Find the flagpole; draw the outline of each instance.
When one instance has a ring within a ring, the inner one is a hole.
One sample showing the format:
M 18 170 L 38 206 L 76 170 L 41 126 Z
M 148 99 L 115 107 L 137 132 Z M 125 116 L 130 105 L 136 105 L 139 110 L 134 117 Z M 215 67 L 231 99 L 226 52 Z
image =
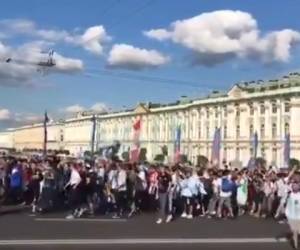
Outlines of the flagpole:
M 47 115 L 47 111 L 45 111 L 44 118 L 44 125 L 43 123 L 44 131 L 44 135 L 43 150 L 43 154 L 44 158 L 46 157 L 47 153 L 47 124 L 48 120 L 49 120 Z
M 94 114 L 92 117 L 92 131 L 91 146 L 91 152 L 92 156 L 94 155 L 95 147 L 95 138 L 96 132 L 95 134 L 96 130 L 96 117 Z

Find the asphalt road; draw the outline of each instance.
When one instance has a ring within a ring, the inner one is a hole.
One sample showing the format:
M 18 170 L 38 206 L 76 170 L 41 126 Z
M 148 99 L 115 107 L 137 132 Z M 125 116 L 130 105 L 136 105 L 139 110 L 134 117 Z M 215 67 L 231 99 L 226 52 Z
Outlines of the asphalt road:
M 287 225 L 281 225 L 271 220 L 265 220 L 253 218 L 247 216 L 233 220 L 220 220 L 197 218 L 191 220 L 179 219 L 169 224 L 155 225 L 155 215 L 151 214 L 144 214 L 131 219 L 113 220 L 108 217 L 99 217 L 67 221 L 63 218 L 67 213 L 60 213 L 31 217 L 26 210 L 19 208 L 4 208 L 0 217 L 0 249 L 64 249 L 122 249 L 127 250 L 131 249 L 135 250 L 142 249 L 183 249 L 187 250 L 198 249 L 227 249 L 235 250 L 262 249 L 267 250 L 275 249 L 282 250 L 291 249 L 289 243 L 285 237 L 288 231 Z

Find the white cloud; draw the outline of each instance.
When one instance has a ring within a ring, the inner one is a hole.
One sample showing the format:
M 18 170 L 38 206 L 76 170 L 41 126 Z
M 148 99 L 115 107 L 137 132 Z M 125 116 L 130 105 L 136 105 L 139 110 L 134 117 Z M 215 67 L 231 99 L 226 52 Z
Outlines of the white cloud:
M 159 40 L 171 39 L 175 43 L 179 44 L 195 52 L 194 63 L 208 65 L 213 65 L 234 58 L 258 59 L 266 63 L 277 62 L 286 62 L 290 59 L 291 50 L 295 44 L 300 42 L 300 32 L 288 29 L 277 31 L 272 31 L 266 34 L 262 35 L 258 27 L 257 22 L 249 13 L 240 11 L 226 10 L 221 10 L 201 14 L 197 16 L 188 19 L 175 21 L 171 25 L 169 29 L 164 29 L 150 30 L 143 33 L 147 36 Z
M 11 119 L 12 118 L 12 114 L 11 113 L 8 109 L 3 108 L 1 109 L 0 107 L 0 121 L 7 121 Z
M 40 115 L 32 114 L 26 114 L 24 117 L 24 121 L 27 123 L 35 123 L 42 122 L 44 119 L 44 117 Z
M 55 64 L 56 64 L 54 68 L 56 71 L 64 73 L 68 73 L 77 72 L 83 70 L 83 63 L 82 61 L 78 59 L 68 58 L 64 57 L 59 54 L 56 53 L 54 58 L 55 60 Z
M 111 39 L 110 38 L 107 34 L 105 28 L 102 26 L 94 26 L 87 29 L 82 36 L 78 39 L 78 43 L 82 45 L 84 49 L 93 53 L 99 55 L 103 53 L 103 46 L 102 44 L 107 41 Z
M 169 62 L 170 58 L 166 56 L 155 50 L 150 50 L 138 48 L 131 45 L 125 44 L 115 44 L 112 48 L 109 54 L 108 61 L 108 66 L 114 67 L 135 70 L 139 70 L 147 68 L 156 67 L 163 65 Z
M 1 123 L 0 124 L 4 126 L 5 127 L 13 127 L 26 125 L 31 124 L 38 123 L 43 121 L 43 116 L 32 113 L 16 113 L 9 110 L 5 108 L 0 108 L 0 119 Z
M 97 102 L 99 103 L 95 103 L 91 108 L 91 110 L 98 112 L 106 112 L 108 109 L 107 105 L 105 103 Z
M 148 31 L 144 31 L 143 34 L 148 37 L 151 38 L 153 38 L 160 41 L 168 39 L 171 37 L 172 33 L 167 31 L 168 30 L 162 29 L 152 29 Z
M 25 19 L 9 19 L 0 21 L 0 28 L 4 29 L 8 33 L 17 34 L 21 34 L 34 37 L 48 41 L 55 42 L 62 42 L 74 45 L 79 46 L 92 53 L 100 56 L 103 52 L 103 44 L 111 39 L 102 25 L 94 26 L 90 27 L 85 30 L 83 34 L 74 34 L 69 32 L 65 30 L 53 29 L 39 29 L 35 23 L 29 20 Z
M 84 111 L 85 109 L 84 107 L 79 105 L 80 104 L 74 104 L 76 105 L 72 105 L 67 107 L 63 109 L 64 112 L 69 113 L 76 113 Z
M 29 20 L 25 19 L 5 19 L 0 21 L 0 25 L 2 30 L 4 29 L 6 32 L 13 33 L 24 33 L 22 34 L 31 33 L 36 28 L 35 23 Z
M 287 62 L 290 60 L 291 54 L 291 50 L 292 48 L 295 44 L 300 42 L 300 33 L 290 29 L 286 29 L 281 31 L 271 32 L 271 33 L 267 35 L 267 37 L 261 40 L 259 46 L 260 46 L 265 49 L 266 54 L 263 54 L 264 58 L 265 61 L 269 61 L 271 59 L 282 62 Z
M 78 104 L 73 104 L 75 105 L 68 106 L 60 110 L 61 112 L 69 114 L 74 114 L 79 112 L 88 111 L 92 111 L 100 113 L 102 112 L 106 112 L 108 110 L 108 106 L 104 103 L 100 102 L 97 102 L 89 108 L 87 107 L 82 106 Z
M 38 123 L 42 122 L 44 119 L 43 115 L 40 115 L 32 113 L 15 113 L 14 112 L 12 121 L 19 125 L 24 125 Z
M 47 69 L 47 73 L 65 73 L 67 74 L 77 72 L 83 70 L 83 62 L 78 59 L 68 58 L 61 55 L 57 53 L 54 54 L 54 59 L 55 65 L 50 68 L 43 68 L 37 64 L 41 62 L 46 62 L 48 59 L 48 55 L 43 52 L 45 47 L 49 46 L 49 43 L 43 42 L 35 42 L 24 44 L 16 48 L 6 46 L 0 42 L 0 86 L 24 86 L 31 85 L 34 78 L 38 75 L 38 71 Z M 10 63 L 5 61 L 10 58 L 11 59 Z

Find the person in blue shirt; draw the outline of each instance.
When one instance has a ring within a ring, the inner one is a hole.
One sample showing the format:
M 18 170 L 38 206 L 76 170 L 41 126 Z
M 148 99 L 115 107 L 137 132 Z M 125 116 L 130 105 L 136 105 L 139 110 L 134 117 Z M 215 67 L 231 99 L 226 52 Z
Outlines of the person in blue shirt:
M 21 202 L 22 194 L 23 177 L 22 176 L 21 165 L 17 164 L 16 163 L 13 167 L 9 176 L 10 184 L 10 197 L 13 203 L 16 203 Z

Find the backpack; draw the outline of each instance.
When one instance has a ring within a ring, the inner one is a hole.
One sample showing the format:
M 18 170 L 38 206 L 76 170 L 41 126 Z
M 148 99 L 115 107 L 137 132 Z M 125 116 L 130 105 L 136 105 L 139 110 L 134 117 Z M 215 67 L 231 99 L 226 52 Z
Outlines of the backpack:
M 233 182 L 226 177 L 222 178 L 221 190 L 224 192 L 232 192 L 233 190 Z

